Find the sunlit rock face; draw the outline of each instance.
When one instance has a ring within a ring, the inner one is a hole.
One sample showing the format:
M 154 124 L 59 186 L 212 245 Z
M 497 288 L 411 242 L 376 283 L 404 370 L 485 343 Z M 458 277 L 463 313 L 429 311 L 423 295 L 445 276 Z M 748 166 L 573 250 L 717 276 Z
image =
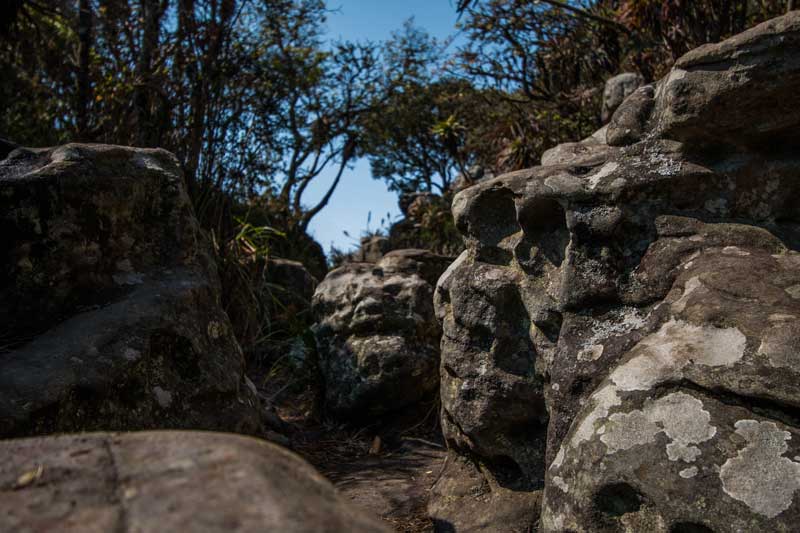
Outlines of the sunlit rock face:
M 162 150 L 135 149 L 115 146 L 71 144 L 51 149 L 16 149 L 0 162 L 0 334 L 0 436 L 10 436 L 88 430 L 124 430 L 158 428 L 189 428 L 253 432 L 260 426 L 257 398 L 243 374 L 244 362 L 228 318 L 221 305 L 219 281 L 209 245 L 202 234 L 185 191 L 182 176 L 174 156 Z
M 333 415 L 353 421 L 366 419 L 410 406 L 434 394 L 438 385 L 440 327 L 434 316 L 433 293 L 436 280 L 452 259 L 422 250 L 408 249 L 391 251 L 376 263 L 348 263 L 330 272 L 317 289 L 313 299 L 313 308 L 316 321 L 315 330 L 325 391 L 324 408 Z
M 544 166 L 504 175 L 464 190 L 454 198 L 453 214 L 468 248 L 440 279 L 435 293 L 436 313 L 443 325 L 441 368 L 442 423 L 451 456 L 434 490 L 430 510 L 441 530 L 524 531 L 535 526 L 544 531 L 792 531 L 800 520 L 800 375 L 800 156 L 800 13 L 793 12 L 719 44 L 704 46 L 686 55 L 663 81 L 636 90 L 616 111 L 607 129 L 592 138 L 548 152 Z

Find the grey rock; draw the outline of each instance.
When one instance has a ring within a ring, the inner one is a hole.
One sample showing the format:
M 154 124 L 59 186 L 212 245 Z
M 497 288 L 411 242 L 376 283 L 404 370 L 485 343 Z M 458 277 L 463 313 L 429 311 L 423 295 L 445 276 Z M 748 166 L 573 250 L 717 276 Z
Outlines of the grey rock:
M 94 433 L 2 441 L 0 445 L 0 530 L 17 532 L 54 531 L 69 533 L 133 532 L 146 533 L 173 531 L 204 533 L 277 531 L 290 533 L 339 532 L 375 533 L 389 531 L 379 521 L 351 507 L 320 474 L 299 457 L 278 446 L 253 438 L 215 433 L 169 431 L 119 434 Z
M 589 137 L 579 142 L 571 143 L 563 143 L 547 150 L 541 155 L 541 165 L 545 166 L 556 165 L 567 165 L 579 160 L 583 160 L 595 153 L 604 153 L 604 147 L 607 145 L 606 138 L 608 126 L 605 126 Z
M 360 418 L 384 414 L 418 402 L 434 392 L 438 384 L 439 341 L 441 330 L 434 316 L 432 300 L 435 281 L 451 259 L 422 250 L 398 250 L 385 255 L 377 264 L 350 263 L 330 272 L 318 287 L 312 302 L 316 319 L 315 330 L 325 387 L 325 408 L 335 416 Z
M 191 428 L 253 432 L 261 426 L 257 398 L 245 384 L 243 356 L 220 301 L 219 279 L 209 246 L 198 226 L 175 158 L 168 152 L 101 145 L 72 144 L 50 149 L 17 149 L 0 164 L 0 246 L 3 273 L 0 282 L 2 352 L 0 356 L 0 436 L 103 429 Z
M 644 134 L 654 106 L 654 99 L 655 91 L 653 85 L 647 85 L 639 88 L 627 98 L 624 102 L 614 113 L 607 127 L 606 142 L 612 146 L 622 146 L 632 144 L 641 140 Z
M 443 325 L 441 360 L 442 426 L 451 457 L 434 489 L 429 509 L 441 530 L 524 531 L 537 526 L 543 531 L 792 531 L 800 518 L 800 425 L 795 412 L 800 402 L 794 372 L 800 339 L 800 161 L 783 127 L 761 127 L 761 117 L 740 121 L 796 81 L 789 75 L 754 93 L 748 83 L 729 85 L 712 100 L 686 100 L 694 117 L 706 116 L 707 126 L 663 112 L 675 106 L 674 94 L 657 87 L 651 103 L 645 87 L 620 106 L 606 133 L 610 146 L 592 140 L 560 147 L 547 158 L 547 165 L 504 175 L 461 191 L 453 200 L 453 216 L 468 248 L 440 279 L 435 292 L 436 313 Z M 793 13 L 718 45 L 703 48 L 687 57 L 718 55 L 738 64 L 746 61 L 757 87 L 770 67 L 784 73 L 800 54 L 798 13 Z M 725 77 L 738 66 L 724 66 L 684 77 L 683 95 L 708 96 L 707 76 Z M 727 101 L 731 106 L 723 118 L 709 110 Z M 774 139 L 768 146 L 752 141 Z M 735 108 L 738 93 L 745 105 Z
M 720 43 L 701 46 L 680 58 L 668 76 L 659 83 L 656 97 L 658 104 L 655 110 L 656 132 L 663 137 L 686 142 L 712 144 L 725 143 L 744 148 L 752 146 L 766 147 L 778 142 L 788 146 L 797 146 L 800 121 L 800 56 L 797 51 L 800 46 L 800 12 L 795 11 L 781 17 L 773 19 Z
M 626 72 L 615 76 L 607 80 L 604 87 L 603 94 L 601 114 L 601 119 L 603 123 L 607 123 L 611 118 L 613 114 L 626 98 L 630 95 L 639 87 L 644 84 L 644 80 L 638 73 Z

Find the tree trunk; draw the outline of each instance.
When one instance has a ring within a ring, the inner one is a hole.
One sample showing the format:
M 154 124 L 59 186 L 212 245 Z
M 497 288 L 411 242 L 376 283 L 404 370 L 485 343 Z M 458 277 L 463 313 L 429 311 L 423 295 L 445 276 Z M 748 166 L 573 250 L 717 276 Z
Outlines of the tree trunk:
M 90 0 L 79 0 L 78 36 L 79 40 L 79 62 L 77 76 L 77 104 L 76 115 L 77 137 L 79 141 L 89 141 L 88 127 L 89 121 L 88 117 L 91 98 L 90 65 L 90 55 L 92 43 L 92 13 Z
M 141 0 L 140 7 L 140 15 L 143 21 L 143 28 L 137 65 L 137 72 L 136 87 L 134 93 L 134 107 L 136 130 L 136 145 L 148 147 L 158 145 L 151 119 L 151 99 L 149 94 L 152 81 L 152 69 L 153 57 L 157 49 L 159 40 L 160 20 L 162 12 L 158 0 Z

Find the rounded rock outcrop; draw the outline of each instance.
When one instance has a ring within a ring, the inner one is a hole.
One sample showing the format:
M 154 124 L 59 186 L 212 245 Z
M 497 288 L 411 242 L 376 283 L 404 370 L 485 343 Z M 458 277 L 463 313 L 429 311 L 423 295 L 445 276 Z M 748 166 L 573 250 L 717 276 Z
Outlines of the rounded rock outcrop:
M 387 253 L 378 263 L 349 263 L 330 272 L 317 288 L 312 302 L 316 320 L 315 329 L 325 390 L 325 409 L 336 415 L 360 418 L 384 414 L 413 404 L 432 394 L 438 385 L 439 343 L 441 331 L 433 312 L 433 288 L 436 280 L 451 259 L 422 250 L 398 250 Z
M 243 355 L 220 302 L 220 285 L 210 246 L 201 232 L 184 187 L 183 178 L 174 156 L 164 151 L 101 145 L 71 144 L 49 149 L 16 149 L 0 163 L 0 297 L 4 304 L 0 312 L 0 436 L 16 436 L 69 431 L 182 428 L 256 432 L 260 427 L 259 407 L 254 388 L 244 375 Z
M 800 518 L 800 426 L 794 412 L 800 403 L 794 372 L 800 339 L 800 165 L 796 156 L 797 124 L 800 119 L 800 12 L 793 12 L 716 45 L 707 45 L 687 54 L 662 81 L 634 92 L 620 107 L 605 132 L 606 144 L 597 139 L 563 146 L 544 157 L 546 165 L 497 177 L 462 191 L 454 199 L 452 212 L 468 248 L 440 280 L 436 290 L 436 311 L 443 324 L 441 388 L 443 428 L 451 456 L 433 491 L 430 512 L 443 529 L 479 531 L 647 531 L 792 531 Z

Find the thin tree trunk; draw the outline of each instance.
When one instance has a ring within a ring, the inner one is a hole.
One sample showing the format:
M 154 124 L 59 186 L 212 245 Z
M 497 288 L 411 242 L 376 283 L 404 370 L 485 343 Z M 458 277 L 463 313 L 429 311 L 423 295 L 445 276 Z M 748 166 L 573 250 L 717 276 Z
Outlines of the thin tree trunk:
M 90 66 L 90 56 L 92 41 L 92 13 L 90 0 L 79 0 L 78 36 L 79 40 L 79 61 L 77 77 L 77 107 L 76 111 L 77 133 L 78 140 L 84 141 L 88 140 L 89 106 L 91 99 Z
M 151 146 L 158 143 L 154 138 L 153 126 L 150 119 L 150 111 L 149 84 L 152 79 L 152 67 L 153 57 L 158 46 L 161 12 L 158 0 L 141 0 L 140 7 L 140 13 L 143 20 L 143 29 L 137 66 L 137 84 L 134 95 L 134 109 L 136 125 L 136 144 L 140 146 Z

